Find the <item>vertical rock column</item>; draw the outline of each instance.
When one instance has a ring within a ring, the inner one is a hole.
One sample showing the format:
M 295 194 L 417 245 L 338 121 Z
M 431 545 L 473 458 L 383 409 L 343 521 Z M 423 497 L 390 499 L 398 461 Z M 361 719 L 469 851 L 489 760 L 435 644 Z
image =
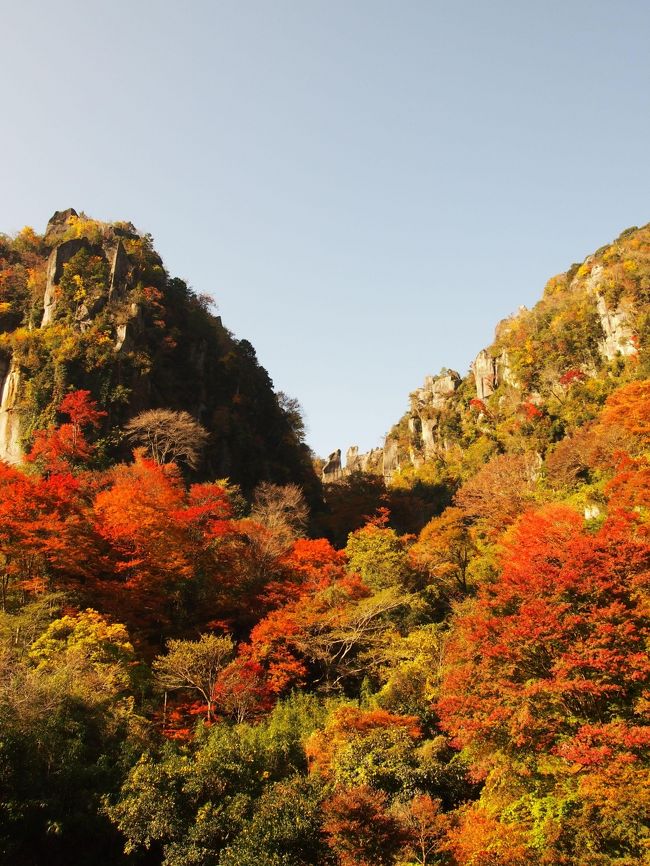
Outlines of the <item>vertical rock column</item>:
M 10 361 L 0 361 L 0 380 L 1 384 L 0 403 L 0 459 L 13 464 L 22 462 L 22 450 L 20 444 L 20 419 L 17 405 L 20 382 L 20 371 L 17 365 Z

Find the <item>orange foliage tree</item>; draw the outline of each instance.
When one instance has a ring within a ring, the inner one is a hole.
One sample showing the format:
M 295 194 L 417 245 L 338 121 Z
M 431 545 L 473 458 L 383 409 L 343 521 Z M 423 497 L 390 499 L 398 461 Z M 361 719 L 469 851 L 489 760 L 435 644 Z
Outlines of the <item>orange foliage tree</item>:
M 70 463 L 86 461 L 92 454 L 93 448 L 86 438 L 85 431 L 98 428 L 102 419 L 108 413 L 98 409 L 95 401 L 91 399 L 89 391 L 79 390 L 70 393 L 64 398 L 58 408 L 58 413 L 68 416 L 69 421 L 56 427 L 36 431 L 32 447 L 27 457 L 28 462 L 40 464 L 46 471 L 64 471 Z
M 164 630 L 172 622 L 188 625 L 188 617 L 214 619 L 219 612 L 219 599 L 223 593 L 221 543 L 233 532 L 228 499 L 225 490 L 217 485 L 195 485 L 187 492 L 175 465 L 162 466 L 136 452 L 134 464 L 117 466 L 106 489 L 98 493 L 94 501 L 94 512 L 97 531 L 109 548 L 110 572 L 107 581 L 98 586 L 107 604 L 118 608 L 119 618 L 142 630 Z M 117 590 L 115 576 L 121 588 Z
M 534 850 L 524 855 L 521 843 L 543 845 L 547 863 L 610 863 L 608 852 L 621 850 L 624 864 L 638 862 L 644 849 L 644 812 L 631 810 L 627 801 L 636 787 L 640 803 L 650 798 L 650 659 L 646 650 L 650 634 L 650 545 L 640 529 L 638 514 L 612 507 L 607 522 L 593 535 L 584 529 L 581 516 L 564 506 L 552 505 L 524 515 L 503 541 L 501 573 L 495 582 L 481 586 L 476 600 L 457 618 L 447 650 L 446 665 L 437 706 L 442 725 L 466 751 L 477 772 L 488 778 L 478 811 L 491 827 L 489 845 L 476 840 L 477 812 L 467 816 L 455 833 L 455 850 L 460 863 L 534 863 Z M 592 860 L 581 859 L 587 849 L 593 852 Z M 510 859 L 498 859 L 502 847 Z M 513 800 L 520 804 L 506 812 Z
M 324 817 L 323 828 L 329 846 L 337 856 L 341 866 L 391 866 L 402 844 L 401 828 L 398 821 L 388 810 L 388 800 L 385 794 L 363 786 L 338 791 L 323 805 Z

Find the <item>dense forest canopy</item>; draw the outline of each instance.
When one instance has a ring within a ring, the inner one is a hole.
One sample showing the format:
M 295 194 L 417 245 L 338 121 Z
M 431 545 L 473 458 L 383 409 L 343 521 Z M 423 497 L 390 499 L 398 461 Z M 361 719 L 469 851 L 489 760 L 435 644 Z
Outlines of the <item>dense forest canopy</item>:
M 275 393 L 250 344 L 234 338 L 183 281 L 169 278 L 149 239 L 127 223 L 104 224 L 69 211 L 56 214 L 43 237 L 29 229 L 0 241 L 1 372 L 0 555 L 0 846 L 3 862 L 25 866 L 72 863 L 243 866 L 633 866 L 650 863 L 650 497 L 649 228 L 633 229 L 548 284 L 539 304 L 503 323 L 466 378 L 444 371 L 412 396 L 410 411 L 391 432 L 382 458 L 320 487 L 312 469 L 297 401 Z

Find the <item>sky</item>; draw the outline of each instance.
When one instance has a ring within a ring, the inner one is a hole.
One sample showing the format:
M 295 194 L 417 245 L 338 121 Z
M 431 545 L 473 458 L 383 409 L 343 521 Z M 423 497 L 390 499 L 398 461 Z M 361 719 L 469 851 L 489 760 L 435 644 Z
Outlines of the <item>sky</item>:
M 484 0 L 185 0 L 59 0 L 55 3 L 0 0 L 2 26 L 0 144 L 0 231 L 12 234 L 27 224 L 42 232 L 51 213 L 71 206 L 101 220 L 129 220 L 152 236 L 169 272 L 213 297 L 224 323 L 237 337 L 249 339 L 277 388 L 300 400 L 305 412 L 309 443 L 319 455 L 357 443 L 362 451 L 377 446 L 407 408 L 408 394 L 445 366 L 465 374 L 473 357 L 491 342 L 497 321 L 540 298 L 545 282 L 632 226 L 650 222 L 650 4 L 644 0 Z

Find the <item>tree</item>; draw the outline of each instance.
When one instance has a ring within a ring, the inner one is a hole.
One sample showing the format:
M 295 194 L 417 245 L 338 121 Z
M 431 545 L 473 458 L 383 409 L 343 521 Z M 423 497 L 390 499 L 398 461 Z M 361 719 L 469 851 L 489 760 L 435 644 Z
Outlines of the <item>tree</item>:
M 322 818 L 321 807 L 323 796 L 320 786 L 311 779 L 297 776 L 286 781 L 278 782 L 266 789 L 255 805 L 252 817 L 235 840 L 221 855 L 220 866 L 320 866 L 329 862 L 328 851 L 320 827 Z
M 473 764 L 474 772 L 486 779 L 480 809 L 489 814 L 495 841 L 514 852 L 510 837 L 522 837 L 530 852 L 511 862 L 528 863 L 533 847 L 542 848 L 549 863 L 586 864 L 642 863 L 646 851 L 647 823 L 641 809 L 633 818 L 626 803 L 634 786 L 645 803 L 650 789 L 650 719 L 648 715 L 650 679 L 648 604 L 650 599 L 650 545 L 639 529 L 635 512 L 615 512 L 595 534 L 585 530 L 582 517 L 567 506 L 551 505 L 523 515 L 502 543 L 501 573 L 495 581 L 481 585 L 475 604 L 466 605 L 454 625 L 448 648 L 437 707 L 443 729 L 451 734 Z M 471 835 L 472 817 L 458 839 Z
M 79 480 L 67 472 L 50 474 L 46 477 L 30 476 L 19 470 L 0 462 L 0 598 L 4 610 L 9 605 L 10 586 L 18 588 L 23 595 L 27 592 L 40 592 L 53 587 L 61 589 L 78 580 L 90 578 L 96 559 L 96 540 L 89 516 L 85 492 Z
M 273 705 L 272 695 L 266 683 L 263 669 L 261 665 L 243 655 L 233 661 L 220 672 L 213 693 L 214 703 L 222 712 L 237 723 L 248 721 Z
M 290 782 L 297 774 L 306 772 L 302 742 L 324 718 L 323 708 L 310 696 L 296 695 L 273 710 L 270 715 L 254 725 L 219 723 L 200 729 L 193 741 L 181 747 L 169 742 L 160 755 L 144 754 L 130 772 L 121 790 L 119 798 L 108 810 L 111 818 L 125 836 L 127 853 L 151 849 L 155 862 L 171 866 L 187 866 L 191 863 L 216 864 L 222 851 L 225 864 L 236 866 L 258 862 L 256 856 L 247 860 L 229 858 L 250 856 L 250 844 L 255 840 L 270 847 L 261 853 L 260 862 L 277 865 L 284 844 L 296 855 L 296 861 L 279 860 L 281 866 L 300 866 L 302 852 L 316 834 L 317 806 L 311 798 L 320 798 L 317 784 L 311 785 L 308 780 Z M 301 789 L 308 799 L 301 815 Z M 275 788 L 275 783 L 287 781 L 287 787 Z M 260 821 L 253 816 L 259 811 Z
M 392 866 L 402 843 L 401 828 L 398 821 L 388 810 L 388 802 L 385 794 L 365 786 L 340 790 L 323 804 L 324 819 L 323 826 L 329 846 L 337 854 L 341 866 Z
M 48 471 L 66 471 L 70 463 L 87 460 L 93 454 L 93 446 L 86 440 L 84 429 L 97 429 L 107 412 L 97 409 L 97 402 L 92 400 L 88 390 L 78 390 L 70 393 L 63 399 L 58 408 L 58 412 L 69 417 L 69 422 L 44 430 L 36 430 L 32 447 L 26 458 L 28 462 L 39 463 Z
M 279 692 L 293 685 L 302 683 L 309 669 L 313 679 L 329 689 L 346 687 L 366 675 L 373 675 L 381 663 L 388 637 L 394 630 L 391 619 L 410 609 L 414 597 L 395 587 L 389 587 L 373 592 L 354 574 L 335 581 L 272 612 L 255 626 L 251 633 L 250 656 L 265 666 L 270 680 Z
M 232 657 L 234 650 L 232 639 L 226 636 L 220 637 L 210 634 L 203 634 L 198 641 L 182 640 L 170 640 L 167 645 L 167 654 L 156 658 L 153 663 L 153 668 L 156 672 L 159 684 L 166 690 L 184 689 L 199 692 L 206 706 L 206 718 L 209 723 L 213 720 L 215 689 L 220 672 L 224 669 Z
M 406 539 L 398 536 L 396 532 L 385 525 L 388 515 L 381 515 L 377 521 L 371 521 L 361 528 L 350 534 L 345 550 L 348 557 L 351 571 L 359 573 L 365 585 L 373 589 L 381 589 L 398 586 L 403 587 L 408 581 L 410 573 Z M 379 512 L 385 512 L 384 508 Z
M 263 592 L 263 601 L 274 609 L 290 601 L 295 601 L 304 596 L 313 593 L 330 585 L 333 581 L 344 577 L 346 572 L 346 557 L 344 552 L 335 550 L 326 539 L 297 539 L 279 561 L 277 574 L 267 584 Z
M 295 436 L 299 442 L 304 442 L 306 430 L 302 406 L 297 398 L 291 397 L 282 391 L 278 391 L 276 395 L 278 403 L 284 413 Z
M 538 462 L 534 455 L 524 454 L 520 455 L 502 454 L 492 458 L 477 474 L 464 483 L 455 496 L 455 503 L 467 516 L 483 521 L 489 534 L 498 535 L 504 528 L 512 523 L 533 501 Z
M 98 493 L 94 501 L 94 514 L 98 532 L 112 548 L 113 585 L 107 588 L 117 603 L 120 599 L 115 594 L 115 574 L 130 591 L 129 605 L 135 606 L 134 614 L 146 616 L 157 628 L 168 615 L 167 611 L 180 582 L 189 580 L 193 575 L 192 547 L 188 547 L 189 537 L 185 523 L 176 519 L 185 504 L 185 492 L 175 467 L 163 467 L 137 453 L 135 462 L 130 465 L 119 465 L 111 474 L 110 486 Z M 136 595 L 142 600 L 141 604 L 136 602 Z
M 21 866 L 46 862 L 58 866 L 72 861 L 87 866 L 96 862 L 100 850 L 102 864 L 122 863 L 121 849 L 123 842 L 102 811 L 102 798 L 117 792 L 132 756 L 144 746 L 139 737 L 147 724 L 135 714 L 132 687 L 138 667 L 125 628 L 117 623 L 111 623 L 95 611 L 88 610 L 51 621 L 36 640 L 28 640 L 40 623 L 43 627 L 43 611 L 30 610 L 2 616 L 0 704 L 0 849 L 3 861 Z
M 414 562 L 420 567 L 424 567 L 440 586 L 452 593 L 467 593 L 467 571 L 471 558 L 477 550 L 469 527 L 467 518 L 459 508 L 449 508 L 439 517 L 435 517 L 424 527 L 415 545 L 411 547 L 410 554 Z
M 420 770 L 417 754 L 421 733 L 417 717 L 394 714 L 383 709 L 364 710 L 353 706 L 343 706 L 333 712 L 324 728 L 313 734 L 305 746 L 311 771 L 324 779 L 345 787 L 366 786 L 394 795 L 415 790 L 424 782 L 424 775 Z
M 266 556 L 276 557 L 287 552 L 293 542 L 303 536 L 308 517 L 308 508 L 302 490 L 296 484 L 280 485 L 263 482 L 255 489 L 250 518 L 267 530 L 257 543 Z
M 443 843 L 451 822 L 441 809 L 441 801 L 434 799 L 428 794 L 419 794 L 398 810 L 397 814 L 407 839 L 406 845 L 407 851 L 419 866 L 425 866 L 440 861 L 440 856 L 444 857 Z
M 135 660 L 134 650 L 125 627 L 122 623 L 112 623 L 94 609 L 88 609 L 75 615 L 67 615 L 52 622 L 31 646 L 28 655 L 39 673 L 47 673 L 60 677 L 64 674 L 70 678 L 70 689 L 83 694 L 85 702 L 106 701 L 110 696 L 113 701 L 127 691 L 131 684 L 131 674 Z
M 650 380 L 645 380 L 630 383 L 618 389 L 609 396 L 601 416 L 601 423 L 621 426 L 629 432 L 647 440 L 650 435 Z
M 242 571 L 246 572 L 251 605 L 258 611 L 260 602 L 267 605 L 283 594 L 283 584 L 287 571 L 286 564 L 295 542 L 303 537 L 308 515 L 308 509 L 301 489 L 295 484 L 281 486 L 264 482 L 256 488 L 250 517 L 239 522 L 238 529 L 246 543 L 245 555 L 241 561 Z M 254 620 L 260 619 L 258 613 Z
M 124 428 L 128 436 L 132 441 L 145 447 L 149 452 L 153 460 L 159 465 L 171 462 L 183 461 L 192 469 L 196 469 L 199 464 L 202 452 L 209 438 L 207 430 L 187 412 L 162 409 L 146 410 L 129 421 Z

